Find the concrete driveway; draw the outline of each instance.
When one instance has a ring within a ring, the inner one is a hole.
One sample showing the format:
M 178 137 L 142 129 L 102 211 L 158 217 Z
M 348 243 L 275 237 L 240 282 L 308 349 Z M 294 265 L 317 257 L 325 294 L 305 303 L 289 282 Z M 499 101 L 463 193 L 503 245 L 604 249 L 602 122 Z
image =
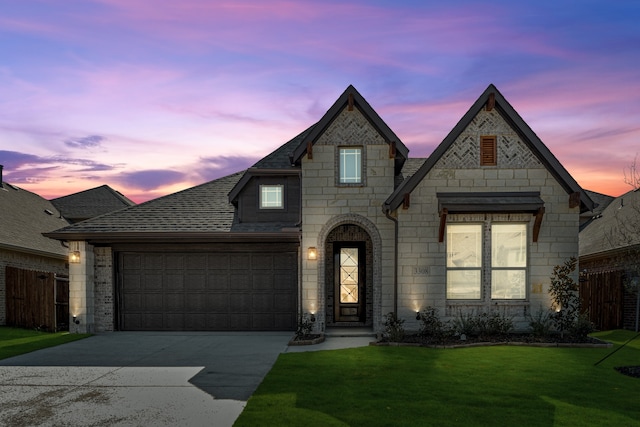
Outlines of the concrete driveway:
M 114 332 L 95 336 L 82 340 L 0 361 L 0 425 L 24 426 L 51 425 L 116 426 L 201 426 L 231 426 L 241 412 L 245 403 L 271 368 L 280 353 L 285 351 L 292 333 L 251 333 L 247 332 L 231 333 L 184 333 Z

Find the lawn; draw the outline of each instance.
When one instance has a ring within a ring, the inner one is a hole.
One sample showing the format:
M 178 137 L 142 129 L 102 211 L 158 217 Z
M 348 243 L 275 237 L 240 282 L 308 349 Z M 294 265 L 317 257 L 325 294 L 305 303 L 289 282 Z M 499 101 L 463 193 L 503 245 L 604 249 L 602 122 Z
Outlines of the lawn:
M 0 326 L 0 360 L 41 349 L 58 345 L 88 337 L 88 334 L 71 334 L 67 332 L 49 333 L 32 330 Z
M 597 365 L 598 361 L 618 348 L 636 334 L 628 331 L 611 331 L 593 335 L 616 344 L 613 348 L 553 348 L 502 346 L 449 349 L 435 349 L 415 347 L 370 347 L 342 350 L 282 354 L 248 403 L 234 426 L 271 426 L 294 425 L 317 426 L 633 426 L 640 426 L 640 379 L 622 375 L 613 369 L 617 366 L 640 365 L 640 337 Z

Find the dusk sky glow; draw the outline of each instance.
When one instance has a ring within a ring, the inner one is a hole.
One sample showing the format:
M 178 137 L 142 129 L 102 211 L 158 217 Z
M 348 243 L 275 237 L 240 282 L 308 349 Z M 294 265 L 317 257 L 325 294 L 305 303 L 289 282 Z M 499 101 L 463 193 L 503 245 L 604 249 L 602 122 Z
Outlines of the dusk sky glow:
M 245 169 L 320 119 L 347 86 L 352 83 L 416 157 L 427 157 L 490 83 L 494 84 L 583 188 L 615 196 L 632 189 L 623 182 L 623 171 L 640 153 L 640 4 L 637 0 L 497 1 L 342 1 L 84 0 L 0 1 L 0 158 L 4 180 L 49 199 L 107 184 L 139 203 Z

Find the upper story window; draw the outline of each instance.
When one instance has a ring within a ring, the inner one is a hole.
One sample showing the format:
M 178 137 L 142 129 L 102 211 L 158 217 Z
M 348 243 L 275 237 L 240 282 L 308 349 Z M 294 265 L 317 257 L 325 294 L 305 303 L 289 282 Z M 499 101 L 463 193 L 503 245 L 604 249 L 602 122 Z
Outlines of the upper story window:
M 347 148 L 339 148 L 339 184 L 360 184 L 363 182 L 362 173 L 362 148 L 359 147 L 355 148 L 349 147 Z
M 284 209 L 283 194 L 283 185 L 260 185 L 260 209 Z
M 527 223 L 493 223 L 489 222 L 484 224 L 447 224 L 447 264 L 446 299 L 483 300 L 483 289 L 490 289 L 490 300 L 507 300 L 526 299 L 527 265 Z M 487 235 L 484 231 L 486 226 L 491 228 L 490 241 L 485 241 Z M 491 261 L 487 271 L 483 274 L 483 260 Z M 482 286 L 487 281 L 487 287 Z

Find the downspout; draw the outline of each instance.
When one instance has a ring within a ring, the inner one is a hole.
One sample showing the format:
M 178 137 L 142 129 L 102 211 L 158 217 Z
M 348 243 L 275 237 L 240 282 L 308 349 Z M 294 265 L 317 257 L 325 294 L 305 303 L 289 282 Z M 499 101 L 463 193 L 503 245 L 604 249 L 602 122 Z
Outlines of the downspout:
M 393 311 L 397 317 L 398 301 L 398 244 L 399 226 L 398 219 L 393 217 L 389 208 L 384 211 L 386 217 L 390 220 L 394 222 L 394 262 L 393 283 L 394 293 L 393 291 L 394 298 Z

